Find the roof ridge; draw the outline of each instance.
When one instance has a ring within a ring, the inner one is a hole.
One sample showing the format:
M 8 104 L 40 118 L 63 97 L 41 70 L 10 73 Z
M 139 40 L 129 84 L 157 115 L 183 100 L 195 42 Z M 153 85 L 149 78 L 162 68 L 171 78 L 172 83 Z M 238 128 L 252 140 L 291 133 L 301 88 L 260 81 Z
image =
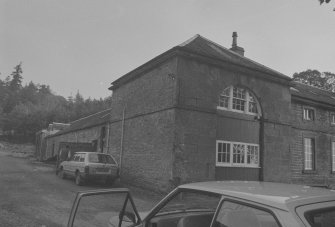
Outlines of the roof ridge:
M 103 110 L 101 111 L 87 116 L 80 118 L 74 121 L 70 122 L 71 125 L 74 123 L 82 120 L 88 118 L 92 116 L 97 115 L 101 113 L 112 109 L 113 108 L 109 108 L 105 110 Z
M 183 47 L 190 43 L 194 40 L 199 37 L 202 37 L 198 34 L 197 34 L 192 37 L 188 39 L 182 43 L 177 46 Z
M 204 39 L 208 42 L 209 42 L 226 50 L 238 57 L 245 59 L 251 62 L 267 69 L 271 71 L 273 71 L 284 76 L 288 77 L 288 76 L 278 71 L 266 66 L 251 59 L 246 57 L 243 54 L 243 56 L 217 43 L 207 38 L 200 35 L 198 36 Z

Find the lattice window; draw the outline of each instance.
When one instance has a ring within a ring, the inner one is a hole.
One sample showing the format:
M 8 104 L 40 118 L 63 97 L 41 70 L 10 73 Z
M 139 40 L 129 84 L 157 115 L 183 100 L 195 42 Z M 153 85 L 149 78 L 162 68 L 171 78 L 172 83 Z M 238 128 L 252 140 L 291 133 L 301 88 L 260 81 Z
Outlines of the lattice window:
M 248 91 L 246 89 L 237 87 L 230 86 L 226 88 L 225 88 L 221 94 L 220 94 L 217 108 L 220 109 L 249 114 L 254 115 L 258 115 L 259 113 L 258 106 L 259 106 L 257 102 L 255 97 Z
M 255 144 L 251 144 L 235 142 L 225 141 L 217 141 L 217 158 L 216 165 L 219 166 L 229 166 L 252 167 L 259 167 L 259 145 Z

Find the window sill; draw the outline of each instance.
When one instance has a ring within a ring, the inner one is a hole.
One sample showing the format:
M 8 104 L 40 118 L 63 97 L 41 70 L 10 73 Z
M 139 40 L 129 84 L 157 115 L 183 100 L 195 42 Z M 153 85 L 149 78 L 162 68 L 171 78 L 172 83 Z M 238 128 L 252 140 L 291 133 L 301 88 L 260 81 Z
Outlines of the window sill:
M 216 164 L 216 167 L 221 167 L 236 168 L 260 168 L 262 167 L 253 166 L 249 166 L 235 165 L 220 165 Z
M 221 109 L 217 108 L 216 111 L 216 113 L 220 116 L 227 117 L 231 118 L 240 119 L 251 121 L 257 121 L 258 119 L 258 115 L 247 114 L 242 112 L 231 111 L 226 109 Z
M 229 111 L 230 112 L 238 113 L 252 116 L 257 116 L 260 114 L 251 112 L 239 110 L 227 108 L 219 106 L 217 106 L 217 110 Z
M 318 172 L 315 170 L 303 170 L 302 173 L 305 174 L 315 174 Z

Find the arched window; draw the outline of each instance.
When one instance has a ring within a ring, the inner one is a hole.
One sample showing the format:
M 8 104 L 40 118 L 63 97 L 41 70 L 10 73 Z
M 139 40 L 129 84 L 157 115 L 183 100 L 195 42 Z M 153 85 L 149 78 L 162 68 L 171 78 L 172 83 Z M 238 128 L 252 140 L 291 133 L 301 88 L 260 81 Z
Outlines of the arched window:
M 256 99 L 252 94 L 252 93 L 247 90 L 243 88 L 231 86 L 225 88 L 222 93 L 221 93 L 219 98 L 218 107 L 216 108 L 220 109 L 238 112 L 244 113 L 252 115 L 260 115 L 259 105 L 258 104 Z

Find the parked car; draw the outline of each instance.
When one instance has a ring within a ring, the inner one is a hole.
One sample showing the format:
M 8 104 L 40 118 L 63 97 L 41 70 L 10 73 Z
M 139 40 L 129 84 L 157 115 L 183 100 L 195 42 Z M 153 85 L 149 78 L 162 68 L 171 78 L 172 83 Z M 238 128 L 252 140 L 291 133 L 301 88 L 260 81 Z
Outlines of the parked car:
M 299 185 L 263 182 L 255 182 L 219 181 L 217 182 L 208 182 L 194 183 L 178 186 L 142 218 L 138 212 L 128 189 L 118 189 L 98 190 L 78 193 L 74 202 L 67 227 L 91 226 L 102 227 L 126 226 L 149 227 L 304 227 L 335 227 L 335 191 L 326 189 Z
M 111 155 L 107 154 L 100 153 L 94 152 L 76 152 L 70 160 L 61 162 L 58 169 L 58 174 L 60 178 L 64 178 L 68 176 L 74 178 L 77 185 L 82 185 L 88 180 L 103 180 L 107 184 L 112 184 L 119 176 L 119 170 L 118 165 L 115 160 Z

